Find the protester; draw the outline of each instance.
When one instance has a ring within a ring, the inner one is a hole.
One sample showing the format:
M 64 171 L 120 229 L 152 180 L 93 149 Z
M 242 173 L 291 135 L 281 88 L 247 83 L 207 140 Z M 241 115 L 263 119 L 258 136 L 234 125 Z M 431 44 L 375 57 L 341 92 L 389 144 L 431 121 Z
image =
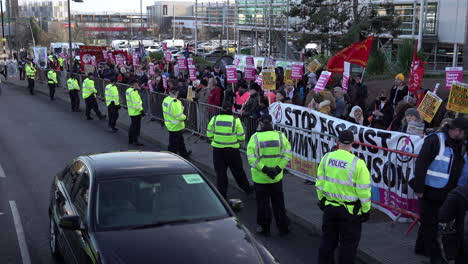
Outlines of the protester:
M 393 108 L 390 103 L 389 104 L 387 98 L 382 91 L 380 96 L 373 102 L 368 110 L 368 121 L 370 122 L 370 126 L 374 128 L 383 129 L 387 129 L 391 123 L 393 116 Z
M 333 115 L 338 118 L 343 118 L 346 114 L 346 103 L 343 95 L 344 93 L 342 88 L 340 87 L 335 87 L 333 91 L 333 94 L 335 98 L 336 103 L 336 107 L 334 111 Z
M 247 93 L 248 86 L 246 83 L 242 83 L 238 86 L 238 90 L 235 94 L 235 97 L 233 109 L 240 109 L 247 101 L 250 97 L 250 93 L 248 91 Z
M 331 115 L 331 110 L 332 112 L 331 106 L 331 104 L 330 100 L 326 100 L 324 94 L 326 93 L 322 92 L 318 92 L 320 93 L 316 93 L 313 95 L 313 99 L 309 105 L 309 108 L 311 108 L 322 113 L 329 115 Z
M 262 91 L 259 85 L 255 83 L 250 86 L 250 87 L 249 91 L 250 95 L 249 99 L 247 100 L 239 112 L 243 116 L 252 116 L 257 112 L 259 105 L 259 101 Z
M 402 127 L 400 131 L 403 132 L 414 135 L 418 135 L 422 137 L 424 134 L 424 123 L 417 109 L 413 108 L 410 108 L 405 111 L 405 117 L 402 123 Z
M 413 107 L 413 105 L 408 103 L 406 103 L 403 101 L 402 101 L 396 106 L 394 117 L 388 129 L 392 131 L 402 131 L 402 126 L 404 121 L 406 110 Z
M 200 81 L 200 84 L 197 89 L 196 96 L 196 101 L 200 103 L 206 103 L 208 102 L 208 98 L 210 93 L 210 89 L 208 87 L 208 82 L 204 79 Z
M 395 76 L 394 84 L 391 89 L 390 93 L 390 97 L 389 99 L 393 107 L 395 108 L 402 99 L 407 95 L 408 95 L 408 87 L 404 85 L 404 81 L 405 79 L 404 74 L 400 73 Z
M 290 100 L 292 104 L 298 105 L 302 105 L 303 103 L 300 97 L 299 90 L 296 89 L 292 80 L 288 80 L 285 82 L 284 91 L 286 93 L 286 97 Z
M 354 106 L 351 110 L 350 112 L 347 120 L 355 124 L 361 125 L 368 126 L 369 124 L 368 120 L 364 118 L 363 112 L 361 108 L 358 106 Z
M 276 92 L 275 102 L 287 103 L 291 103 L 291 102 L 290 98 L 288 98 L 285 91 L 281 90 Z
M 218 82 L 214 82 L 208 98 L 208 104 L 210 104 L 216 106 L 221 106 L 222 100 L 222 94 L 223 90 L 222 89 L 219 85 Z
M 362 83 L 361 77 L 360 75 L 356 75 L 351 81 L 350 86 L 348 90 L 348 94 L 350 98 L 350 102 L 352 106 L 353 106 L 357 105 L 361 107 L 361 109 L 367 109 L 367 103 L 366 103 L 368 95 L 368 91 L 367 86 Z

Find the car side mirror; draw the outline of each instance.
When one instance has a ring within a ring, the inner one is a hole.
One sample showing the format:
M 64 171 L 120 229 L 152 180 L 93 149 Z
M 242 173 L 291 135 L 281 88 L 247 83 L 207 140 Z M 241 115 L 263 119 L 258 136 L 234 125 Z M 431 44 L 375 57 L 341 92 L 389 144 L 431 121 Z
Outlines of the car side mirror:
M 229 199 L 228 202 L 231 208 L 234 212 L 238 212 L 242 211 L 242 210 L 244 206 L 242 200 L 238 199 Z
M 81 220 L 79 216 L 77 215 L 71 215 L 67 216 L 64 216 L 60 218 L 59 226 L 62 228 L 72 230 L 81 230 Z

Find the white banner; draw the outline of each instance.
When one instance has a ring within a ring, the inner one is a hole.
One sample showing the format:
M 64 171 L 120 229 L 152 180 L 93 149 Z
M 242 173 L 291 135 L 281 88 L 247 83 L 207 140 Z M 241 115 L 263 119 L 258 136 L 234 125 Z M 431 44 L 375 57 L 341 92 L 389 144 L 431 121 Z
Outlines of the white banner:
M 38 66 L 39 67 L 44 69 L 47 68 L 47 61 L 48 57 L 47 52 L 47 48 L 45 47 L 33 47 L 34 57 L 34 61 Z
M 269 108 L 276 129 L 284 132 L 291 143 L 293 158 L 290 165 L 291 169 L 305 175 L 315 177 L 317 168 L 323 155 L 331 150 L 336 144 L 335 140 L 340 131 L 347 129 L 352 130 L 355 134 L 355 142 L 359 142 L 367 145 L 354 144 L 352 152 L 365 161 L 370 171 L 372 182 L 372 200 L 387 205 L 415 212 L 417 207 L 417 201 L 412 190 L 408 185 L 408 181 L 414 177 L 414 157 L 395 153 L 388 150 L 397 150 L 408 153 L 419 153 L 424 138 L 402 133 L 383 130 L 357 125 L 307 108 L 290 104 L 275 103 Z M 380 209 L 395 220 L 397 214 L 380 207 Z

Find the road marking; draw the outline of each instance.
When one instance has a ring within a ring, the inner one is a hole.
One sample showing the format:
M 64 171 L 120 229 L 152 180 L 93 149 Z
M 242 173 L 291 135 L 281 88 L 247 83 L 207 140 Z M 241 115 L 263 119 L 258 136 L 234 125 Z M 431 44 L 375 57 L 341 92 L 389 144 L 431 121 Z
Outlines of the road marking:
M 22 259 L 23 263 L 24 264 L 31 264 L 31 262 L 29 253 L 27 245 L 23 227 L 21 221 L 18 209 L 16 205 L 15 201 L 9 201 L 13 217 L 15 227 L 16 231 Z
M 6 178 L 6 175 L 0 163 L 0 178 Z

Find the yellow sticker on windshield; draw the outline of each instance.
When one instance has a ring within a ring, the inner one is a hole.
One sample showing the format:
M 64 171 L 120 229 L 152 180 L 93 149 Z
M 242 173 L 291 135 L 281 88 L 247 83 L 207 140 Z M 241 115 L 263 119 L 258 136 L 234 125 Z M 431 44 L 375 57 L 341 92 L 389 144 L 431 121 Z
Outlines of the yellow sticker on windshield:
M 204 183 L 204 181 L 200 175 L 196 174 L 184 174 L 186 175 L 182 175 L 184 179 L 187 184 L 193 184 Z

